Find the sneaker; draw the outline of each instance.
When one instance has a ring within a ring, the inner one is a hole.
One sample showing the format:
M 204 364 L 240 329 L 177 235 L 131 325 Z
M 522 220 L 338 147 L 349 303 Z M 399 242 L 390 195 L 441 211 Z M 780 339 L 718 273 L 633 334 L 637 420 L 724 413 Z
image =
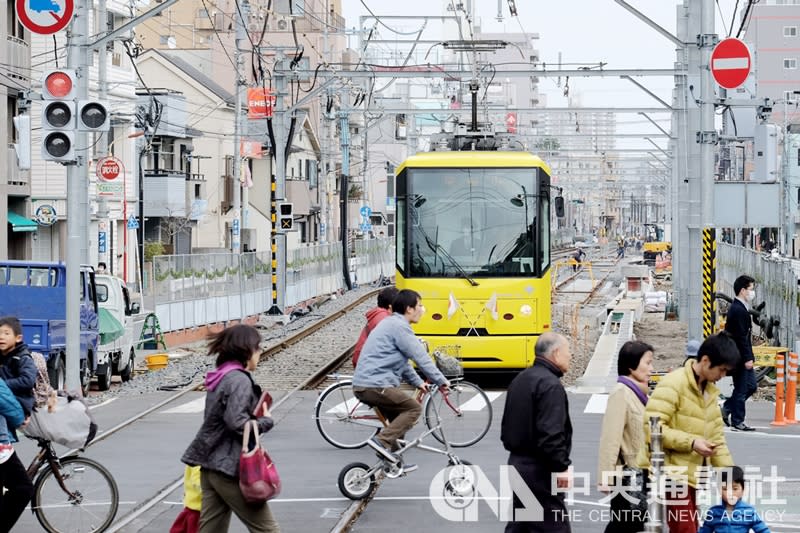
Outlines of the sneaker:
M 376 437 L 371 437 L 367 442 L 368 445 L 376 451 L 380 458 L 384 459 L 392 463 L 396 463 L 399 461 L 398 457 L 385 448 L 382 444 Z
M 401 464 L 404 473 L 409 473 L 414 471 L 418 469 L 418 465 L 416 464 Z
M 731 416 L 729 411 L 725 408 L 724 404 L 720 406 L 721 412 L 721 414 L 723 422 L 724 422 L 725 426 L 729 427 L 731 426 L 730 417 Z
M 7 443 L 5 444 L 0 444 L 0 464 L 5 463 L 14 453 L 14 449 L 12 445 Z
M 732 426 L 734 430 L 743 431 L 755 431 L 755 428 L 748 426 L 743 422 Z

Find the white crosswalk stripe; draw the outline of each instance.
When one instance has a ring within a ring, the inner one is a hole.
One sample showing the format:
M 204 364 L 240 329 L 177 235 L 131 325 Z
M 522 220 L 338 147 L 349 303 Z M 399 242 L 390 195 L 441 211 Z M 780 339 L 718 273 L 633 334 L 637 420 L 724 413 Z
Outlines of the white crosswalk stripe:
M 203 412 L 205 408 L 205 394 L 204 396 L 188 402 L 166 410 L 162 413 L 167 414 L 190 414 Z

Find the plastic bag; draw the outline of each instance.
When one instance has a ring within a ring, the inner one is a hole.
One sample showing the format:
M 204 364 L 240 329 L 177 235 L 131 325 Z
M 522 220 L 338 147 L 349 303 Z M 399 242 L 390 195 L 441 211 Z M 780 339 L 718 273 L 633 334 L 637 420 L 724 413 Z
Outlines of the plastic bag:
M 72 448 L 84 448 L 95 435 L 97 427 L 89 413 L 87 405 L 78 398 L 69 396 L 59 396 L 56 400 L 54 410 L 44 409 L 36 411 L 32 414 L 29 422 L 23 432 L 30 437 L 45 439 Z

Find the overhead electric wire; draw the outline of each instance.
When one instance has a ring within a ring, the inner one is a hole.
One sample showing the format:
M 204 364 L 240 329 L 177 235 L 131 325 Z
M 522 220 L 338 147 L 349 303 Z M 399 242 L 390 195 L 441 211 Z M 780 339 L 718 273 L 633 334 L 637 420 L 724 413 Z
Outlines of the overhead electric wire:
M 736 15 L 738 11 L 739 1 L 740 0 L 736 0 L 731 19 L 731 21 L 729 29 L 726 36 L 730 37 L 732 33 L 733 29 L 736 19 Z
M 414 35 L 417 31 L 408 32 L 402 31 L 397 30 L 389 26 L 382 21 L 369 7 L 364 0 L 359 0 L 364 7 L 376 21 L 379 24 L 383 26 L 390 31 L 398 35 Z
M 749 26 L 749 22 L 751 17 L 751 11 L 754 5 L 759 0 L 748 0 L 748 4 L 747 6 L 739 28 L 736 37 L 740 38 L 743 32 Z
M 219 34 L 214 21 L 211 16 L 206 3 L 206 0 L 201 0 L 204 7 L 205 13 L 211 24 L 212 29 L 218 40 L 223 51 L 228 59 L 235 69 L 237 68 L 236 64 L 230 56 Z M 238 7 L 238 1 L 237 3 L 237 9 Z

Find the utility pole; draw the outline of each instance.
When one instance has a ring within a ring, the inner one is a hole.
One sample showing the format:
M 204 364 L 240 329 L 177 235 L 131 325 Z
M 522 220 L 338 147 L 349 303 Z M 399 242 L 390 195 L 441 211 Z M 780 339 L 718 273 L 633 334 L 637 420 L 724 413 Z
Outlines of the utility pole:
M 340 220 L 343 256 L 343 277 L 348 290 L 352 289 L 352 282 L 349 269 L 350 261 L 349 240 L 348 236 L 349 226 L 348 199 L 350 175 L 350 143 L 349 120 L 349 101 L 347 89 L 345 88 L 340 93 L 340 103 L 341 107 L 339 112 L 340 130 L 340 146 L 342 153 L 342 167 L 340 181 Z
M 65 386 L 67 390 L 80 390 L 80 323 L 79 314 L 73 311 L 80 309 L 81 281 L 81 263 L 88 263 L 88 214 L 89 210 L 87 160 L 89 153 L 87 133 L 78 129 L 74 135 L 77 152 L 76 163 L 67 165 L 67 200 L 66 303 L 66 367 Z M 76 71 L 76 97 L 79 101 L 87 99 L 89 78 L 88 52 L 89 22 L 89 0 L 76 0 L 75 15 L 69 31 L 68 43 L 67 66 Z
M 114 257 L 109 252 L 111 248 L 111 236 L 108 203 L 104 196 L 96 196 L 98 203 L 98 211 L 97 215 L 99 220 L 97 241 L 98 243 L 98 262 L 104 262 L 111 273 L 113 267 L 113 261 L 109 261 L 109 257 Z M 107 102 L 107 45 L 103 45 L 98 50 L 98 99 L 102 102 Z M 96 15 L 99 22 L 98 27 L 100 33 L 105 33 L 108 29 L 108 20 L 106 3 L 102 1 L 98 3 Z M 105 233 L 105 250 L 100 250 L 100 235 Z M 107 135 L 111 135 L 112 128 Z
M 275 162 L 275 173 L 271 196 L 272 224 L 272 236 L 271 243 L 273 272 L 272 305 L 268 312 L 271 315 L 283 315 L 285 310 L 286 284 L 286 266 L 287 254 L 285 233 L 278 231 L 277 202 L 285 200 L 285 184 L 287 145 L 286 107 L 284 99 L 287 94 L 286 81 L 286 58 L 283 50 L 277 48 L 275 58 L 275 67 L 273 71 L 273 76 L 275 88 L 275 107 L 273 111 L 274 150 Z
M 245 25 L 249 12 L 250 5 L 248 0 L 243 0 L 238 7 L 239 14 L 234 16 L 235 31 L 236 35 L 235 42 L 235 100 L 234 135 L 233 142 L 234 146 L 233 193 L 233 215 L 231 233 L 231 252 L 237 256 L 240 252 L 241 237 L 240 239 L 242 201 L 241 203 L 241 164 L 242 164 L 240 135 L 242 103 L 242 89 L 244 82 L 242 75 L 244 59 L 241 52 L 243 43 L 247 38 L 247 30 Z

